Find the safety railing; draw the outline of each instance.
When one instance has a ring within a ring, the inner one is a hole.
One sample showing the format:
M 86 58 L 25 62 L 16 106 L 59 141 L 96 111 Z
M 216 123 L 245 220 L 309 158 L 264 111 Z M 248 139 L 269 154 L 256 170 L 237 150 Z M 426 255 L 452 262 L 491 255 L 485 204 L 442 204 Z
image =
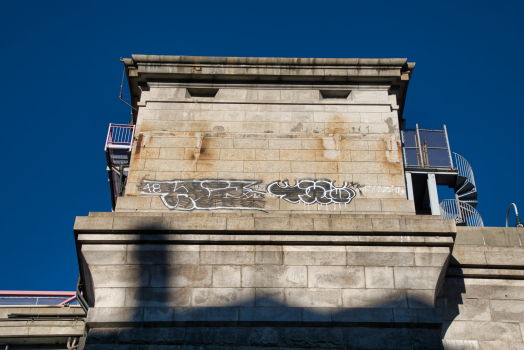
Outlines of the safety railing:
M 104 150 L 107 151 L 108 148 L 118 148 L 127 149 L 130 151 L 133 144 L 134 135 L 135 129 L 135 125 L 118 124 L 114 124 L 110 123 Z
M 405 168 L 418 168 L 450 170 L 454 168 L 450 150 L 446 126 L 444 125 L 442 130 L 419 129 L 418 123 L 414 129 L 403 129 L 401 132 L 403 156 Z
M 44 291 L 0 291 L 0 305 L 33 305 L 37 306 L 48 305 L 78 305 L 77 297 L 75 292 L 66 292 Z
M 454 163 L 456 167 L 459 176 L 462 176 L 468 179 L 468 182 L 472 184 L 475 188 L 475 182 L 472 168 L 470 164 L 465 158 L 458 154 L 454 152 L 452 152 L 452 153 L 454 157 Z
M 451 199 L 448 199 L 440 201 L 439 205 L 444 219 L 449 220 L 455 220 L 457 225 L 464 225 L 478 227 L 484 227 L 483 221 L 480 215 L 476 209 L 472 206 L 465 202 Z

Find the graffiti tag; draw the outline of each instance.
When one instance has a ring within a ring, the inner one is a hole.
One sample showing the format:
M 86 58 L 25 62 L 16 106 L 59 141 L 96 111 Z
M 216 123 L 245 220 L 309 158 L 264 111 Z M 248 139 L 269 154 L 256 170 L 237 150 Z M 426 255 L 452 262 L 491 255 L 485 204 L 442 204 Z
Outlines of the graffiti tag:
M 332 181 L 324 180 L 299 180 L 293 187 L 287 181 L 283 181 L 281 186 L 280 181 L 275 181 L 267 186 L 268 193 L 291 203 L 303 203 L 309 205 L 317 203 L 322 205 L 337 204 L 348 204 L 356 195 L 356 191 L 346 182 L 340 187 L 335 186 Z M 353 186 L 358 188 L 358 183 Z
M 170 209 L 184 210 L 188 211 L 196 209 L 204 210 L 227 209 L 264 210 L 264 198 L 265 192 L 260 191 L 250 188 L 261 182 L 253 181 L 219 180 L 193 180 L 165 181 L 143 180 L 140 187 L 141 194 L 159 196 L 165 205 Z

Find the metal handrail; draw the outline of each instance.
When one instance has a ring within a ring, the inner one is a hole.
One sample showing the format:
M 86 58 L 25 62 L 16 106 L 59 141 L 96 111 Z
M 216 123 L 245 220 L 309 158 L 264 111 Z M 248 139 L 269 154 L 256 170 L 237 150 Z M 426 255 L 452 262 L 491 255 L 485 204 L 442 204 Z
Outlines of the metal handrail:
M 108 148 L 126 148 L 131 150 L 133 144 L 135 128 L 135 125 L 118 124 L 114 124 L 110 123 L 109 127 L 104 150 L 107 151 Z
M 451 153 L 454 155 L 454 163 L 456 166 L 457 171 L 459 176 L 461 176 L 467 178 L 469 183 L 471 183 L 475 188 L 475 182 L 472 168 L 470 164 L 465 158 L 458 154 L 454 152 Z
M 449 220 L 455 220 L 456 224 L 465 223 L 469 226 L 480 227 L 484 227 L 483 221 L 480 215 L 476 209 L 470 205 L 462 201 L 451 199 L 448 199 L 440 201 L 439 205 L 444 219 Z

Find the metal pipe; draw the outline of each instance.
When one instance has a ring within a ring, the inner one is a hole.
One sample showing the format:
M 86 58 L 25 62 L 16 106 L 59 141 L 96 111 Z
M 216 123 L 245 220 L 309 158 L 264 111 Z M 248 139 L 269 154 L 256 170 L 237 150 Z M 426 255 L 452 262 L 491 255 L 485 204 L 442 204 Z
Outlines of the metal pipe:
M 136 111 L 138 110 L 131 105 L 125 101 L 123 100 L 122 96 L 123 84 L 125 76 L 125 65 L 124 67 L 122 79 L 120 93 L 119 97 L 121 101 L 130 107 L 134 110 Z
M 77 300 L 78 300 L 80 305 L 86 314 L 87 316 L 88 309 L 89 307 L 81 292 L 81 286 L 83 286 L 81 283 L 81 275 L 79 274 L 78 280 L 76 288 L 76 294 Z
M 506 219 L 506 227 L 508 227 L 508 220 L 510 211 L 512 204 L 515 210 L 517 220 L 517 226 L 515 227 L 520 227 L 522 226 L 518 226 L 520 222 L 520 225 L 522 225 L 522 222 L 520 220 L 517 207 L 514 203 L 511 203 L 509 207 L 508 208 Z
M 423 157 L 422 149 L 420 141 L 420 136 L 419 132 L 418 123 L 416 125 L 417 140 L 420 156 L 420 163 L 422 164 L 419 164 L 421 168 L 423 168 L 425 167 Z
M 450 148 L 448 135 L 446 126 L 444 123 L 444 130 L 446 138 L 447 146 L 450 159 L 451 170 L 452 169 L 454 169 L 453 165 L 453 161 L 451 152 Z

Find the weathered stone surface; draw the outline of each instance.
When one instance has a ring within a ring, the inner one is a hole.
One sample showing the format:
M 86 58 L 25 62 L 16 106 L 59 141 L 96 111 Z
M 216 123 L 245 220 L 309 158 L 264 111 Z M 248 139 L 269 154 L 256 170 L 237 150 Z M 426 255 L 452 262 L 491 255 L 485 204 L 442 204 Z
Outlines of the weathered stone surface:
M 242 267 L 242 287 L 266 287 L 270 288 L 279 287 L 307 287 L 307 268 L 304 266 L 278 266 L 272 265 L 270 266 L 246 266 Z
M 224 264 L 247 265 L 253 265 L 255 255 L 254 246 L 248 246 L 242 245 L 228 246 L 222 245 L 218 246 L 210 245 L 202 245 L 201 247 L 200 260 L 202 264 Z
M 491 300 L 490 303 L 491 309 L 491 313 L 493 321 L 504 322 L 517 322 L 524 323 L 524 295 L 522 295 L 521 300 Z
M 394 284 L 393 267 L 371 267 L 365 266 L 365 282 L 366 288 L 373 289 L 377 288 L 380 289 L 390 289 L 394 288 Z
M 212 283 L 212 266 L 184 265 L 157 265 L 152 268 L 151 273 L 151 281 L 150 283 L 151 287 L 210 287 Z
M 424 289 L 435 290 L 437 281 L 442 268 L 426 267 L 399 267 L 395 266 L 394 269 L 395 287 L 401 289 Z
M 514 323 L 490 322 L 452 321 L 454 322 L 445 321 L 443 329 L 444 339 L 467 340 L 490 341 L 499 341 L 522 342 L 522 337 L 518 325 Z
M 296 307 L 342 307 L 342 289 L 327 289 L 305 288 L 285 288 L 285 298 L 287 306 Z
M 159 307 L 190 306 L 190 299 L 191 291 L 186 288 L 126 288 L 125 299 L 125 306 L 133 308 L 136 307 Z
M 192 306 L 205 307 L 244 306 L 255 306 L 255 288 L 195 288 L 192 290 L 191 303 Z
M 285 265 L 346 265 L 346 247 L 326 246 L 283 246 L 284 256 L 284 261 Z
M 344 307 L 363 308 L 406 308 L 408 307 L 406 291 L 402 290 L 384 289 L 344 289 L 342 294 Z
M 341 266 L 308 266 L 308 288 L 365 288 L 364 268 L 363 267 Z
M 231 266 L 227 265 L 225 266 L 213 266 L 213 276 L 212 287 L 241 287 L 241 270 L 240 266 Z
M 392 247 L 370 246 L 347 246 L 347 265 L 372 266 L 414 266 L 414 247 Z

